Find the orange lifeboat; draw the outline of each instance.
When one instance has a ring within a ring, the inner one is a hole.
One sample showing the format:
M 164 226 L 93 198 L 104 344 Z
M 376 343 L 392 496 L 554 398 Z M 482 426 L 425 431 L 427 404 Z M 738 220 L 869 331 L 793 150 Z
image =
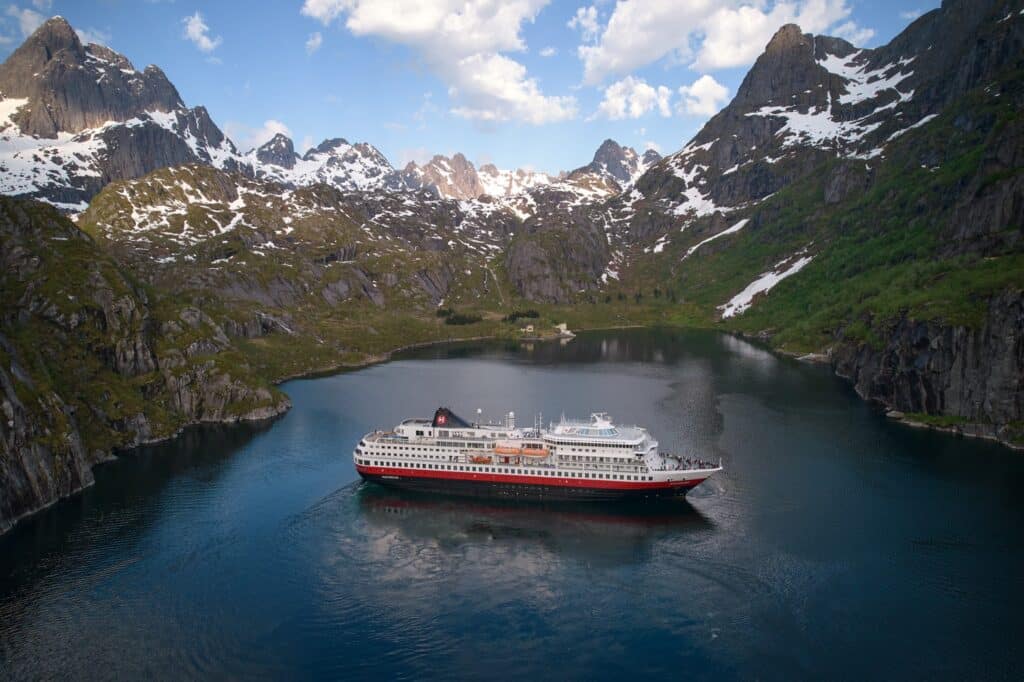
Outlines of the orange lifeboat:
M 492 458 L 488 456 L 479 455 L 475 455 L 470 457 L 470 462 L 476 464 L 488 464 L 492 462 Z
M 542 458 L 549 456 L 550 451 L 539 444 L 525 444 L 521 447 L 508 444 L 497 445 L 494 449 L 495 453 L 503 455 L 508 455 L 534 457 Z

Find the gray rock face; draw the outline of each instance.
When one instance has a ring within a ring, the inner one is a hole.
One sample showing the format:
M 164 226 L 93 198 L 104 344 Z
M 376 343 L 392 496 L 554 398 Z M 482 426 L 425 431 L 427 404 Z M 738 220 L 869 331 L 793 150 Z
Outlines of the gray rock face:
M 534 196 L 557 207 L 539 207 L 537 215 L 525 222 L 507 248 L 505 265 L 513 287 L 528 300 L 555 303 L 565 303 L 575 300 L 579 293 L 594 290 L 610 258 L 610 248 L 605 234 L 586 207 L 567 210 L 556 206 L 560 202 L 559 191 L 547 190 Z
M 909 320 L 905 317 L 894 322 L 884 335 L 884 348 L 873 348 L 867 344 L 839 342 L 831 358 L 836 372 L 852 381 L 859 395 L 903 412 L 959 415 L 972 422 L 988 427 L 985 435 L 1006 438 L 1008 429 L 1024 420 L 1024 293 L 1019 290 L 1005 292 L 991 300 L 984 324 L 978 329 Z
M 59 132 L 75 133 L 99 126 L 108 121 L 124 121 L 146 111 L 169 111 L 183 107 L 179 94 L 160 69 L 151 65 L 140 73 L 122 56 L 103 46 L 93 45 L 84 46 L 66 20 L 57 17 L 47 21 L 0 65 L 0 91 L 6 97 L 27 98 L 30 103 L 18 113 L 17 120 L 24 134 L 53 138 Z
M 0 535 L 22 517 L 47 505 L 56 500 L 73 494 L 93 483 L 92 467 L 99 459 L 87 452 L 76 428 L 63 440 L 51 438 L 50 433 L 59 432 L 63 423 L 74 424 L 74 412 L 53 392 L 38 396 L 36 404 L 27 404 L 18 396 L 17 383 L 25 383 L 29 375 L 10 341 L 0 334 L 0 354 L 6 355 L 10 363 L 0 367 L 0 483 Z
M 294 168 L 296 161 L 301 157 L 295 152 L 292 140 L 279 132 L 272 139 L 265 143 L 256 150 L 256 157 L 262 164 L 270 164 L 289 169 Z

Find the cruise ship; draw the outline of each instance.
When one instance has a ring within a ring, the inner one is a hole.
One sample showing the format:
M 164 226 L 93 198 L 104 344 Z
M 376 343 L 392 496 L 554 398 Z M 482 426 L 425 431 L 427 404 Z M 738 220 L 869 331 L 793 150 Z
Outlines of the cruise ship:
M 517 428 L 512 411 L 500 423 L 470 423 L 443 406 L 437 409 L 432 419 L 410 418 L 388 431 L 379 430 L 365 435 L 352 452 L 355 466 L 362 479 L 400 488 L 454 494 L 552 500 L 581 500 L 604 501 L 682 496 L 722 468 L 720 464 L 660 451 L 658 442 L 642 427 L 616 425 L 606 413 L 594 413 L 588 421 L 564 419 L 544 429 L 539 421 L 533 428 Z

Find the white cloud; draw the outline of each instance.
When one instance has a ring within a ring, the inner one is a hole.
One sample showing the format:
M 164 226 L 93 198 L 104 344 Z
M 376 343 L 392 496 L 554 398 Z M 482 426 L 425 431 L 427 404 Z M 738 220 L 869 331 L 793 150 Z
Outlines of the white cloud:
M 661 115 L 667 117 L 671 115 L 670 100 L 672 94 L 670 88 L 663 86 L 653 87 L 642 80 L 629 76 L 607 87 L 604 91 L 604 97 L 592 119 L 601 116 L 614 120 L 629 118 L 638 119 L 656 108 Z
M 597 84 L 607 76 L 628 72 L 666 57 L 688 62 L 693 70 L 706 71 L 748 65 L 753 62 L 779 27 L 787 23 L 797 23 L 806 32 L 820 33 L 843 22 L 851 25 L 845 31 L 854 36 L 860 29 L 849 18 L 851 11 L 845 0 L 736 0 L 726 3 L 712 0 L 618 0 L 606 25 L 595 45 L 579 45 L 578 54 L 584 64 L 584 83 Z
M 33 10 L 26 8 L 22 9 L 12 4 L 6 9 L 6 15 L 15 19 L 23 37 L 28 37 L 46 20 L 45 16 Z
M 225 133 L 236 145 L 239 149 L 247 151 L 255 148 L 265 143 L 279 133 L 291 137 L 291 132 L 287 125 L 277 120 L 271 119 L 265 121 L 261 127 L 253 127 L 239 122 L 229 121 L 224 126 Z
M 299 150 L 300 153 L 303 154 L 314 146 L 313 139 L 311 135 L 305 135 L 302 140 Z
M 875 33 L 873 29 L 860 27 L 851 20 L 833 28 L 831 32 L 834 36 L 842 38 L 859 47 L 862 47 L 874 37 Z
M 502 53 L 524 51 L 526 46 L 520 34 L 523 22 L 532 22 L 548 0 L 305 0 L 300 12 L 326 25 L 341 19 L 352 35 L 377 37 L 416 49 L 428 67 L 446 82 L 455 104 L 453 113 L 468 118 L 485 121 L 517 120 L 538 124 L 574 117 L 576 109 L 574 98 L 544 95 L 536 78 L 531 78 L 523 65 Z
M 558 52 L 557 48 L 552 46 L 548 46 L 543 48 L 538 52 L 541 57 L 547 58 L 555 56 Z
M 313 32 L 306 41 L 305 46 L 306 53 L 310 55 L 314 53 L 322 46 L 323 38 L 321 32 Z
M 575 99 L 568 97 L 543 96 L 535 79 L 528 77 L 526 68 L 521 64 L 502 55 L 494 54 L 476 54 L 462 59 L 451 74 L 450 97 L 464 103 L 451 111 L 456 115 L 468 119 L 491 122 L 518 120 L 536 125 L 573 118 L 576 114 Z
M 90 43 L 102 45 L 108 45 L 111 39 L 111 35 L 108 31 L 104 31 L 93 28 L 88 28 L 84 29 L 75 29 L 75 32 L 83 43 Z
M 209 53 L 216 49 L 222 42 L 222 38 L 218 36 L 211 38 L 209 34 L 209 28 L 198 9 L 195 14 L 184 18 L 182 22 L 185 26 L 184 37 L 188 40 L 195 44 L 198 49 L 203 52 Z
M 40 10 L 45 11 L 49 10 L 52 6 L 52 0 L 32 0 L 32 5 Z
M 645 151 L 648 150 L 652 150 L 660 154 L 661 153 L 661 149 L 660 145 L 653 141 L 648 140 L 643 143 Z
M 906 21 L 912 21 L 918 18 L 923 14 L 923 10 L 915 8 L 910 10 L 902 11 L 899 14 L 900 18 Z
M 567 24 L 569 28 L 578 29 L 584 42 L 592 42 L 597 36 L 599 32 L 599 27 L 597 15 L 597 9 L 594 5 L 589 7 L 579 7 L 574 15 Z
M 715 114 L 728 98 L 728 89 L 709 75 L 703 75 L 692 84 L 688 86 L 682 86 L 678 89 L 681 100 L 676 109 L 680 114 L 684 114 L 709 117 Z

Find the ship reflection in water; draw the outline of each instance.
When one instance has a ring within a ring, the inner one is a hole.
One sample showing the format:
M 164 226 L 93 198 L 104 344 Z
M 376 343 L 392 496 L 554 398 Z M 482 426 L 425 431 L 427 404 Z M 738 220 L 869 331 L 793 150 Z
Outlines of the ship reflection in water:
M 409 543 L 432 541 L 449 548 L 485 543 L 505 543 L 532 546 L 555 555 L 611 564 L 642 561 L 650 556 L 652 546 L 661 538 L 711 531 L 713 524 L 684 499 L 607 505 L 561 503 L 549 504 L 494 500 L 477 500 L 390 489 L 368 483 L 362 485 L 356 493 L 362 517 L 371 528 L 396 532 Z

